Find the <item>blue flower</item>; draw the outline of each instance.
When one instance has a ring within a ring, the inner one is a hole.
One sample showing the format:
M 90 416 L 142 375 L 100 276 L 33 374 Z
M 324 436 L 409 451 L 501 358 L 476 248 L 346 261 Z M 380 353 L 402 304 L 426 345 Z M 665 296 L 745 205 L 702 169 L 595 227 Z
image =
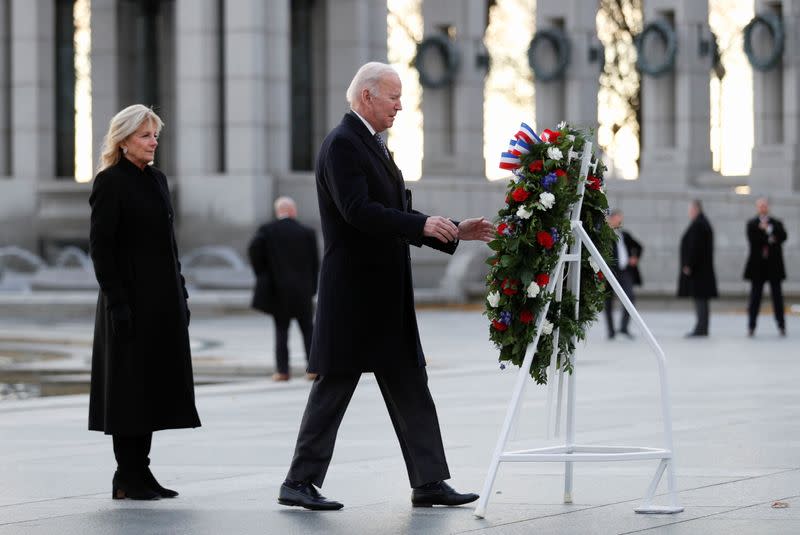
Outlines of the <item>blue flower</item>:
M 507 311 L 503 311 L 500 315 L 500 321 L 506 325 L 510 325 L 512 319 L 512 315 L 511 312 Z
M 542 185 L 544 189 L 549 191 L 553 184 L 555 184 L 557 180 L 557 175 L 552 172 L 545 176 L 542 180 Z
M 553 242 L 555 243 L 558 242 L 559 238 L 559 235 L 556 228 L 552 226 L 551 230 L 551 234 L 553 238 Z
M 506 367 L 504 363 L 500 363 L 500 365 L 499 366 L 501 370 L 504 370 Z

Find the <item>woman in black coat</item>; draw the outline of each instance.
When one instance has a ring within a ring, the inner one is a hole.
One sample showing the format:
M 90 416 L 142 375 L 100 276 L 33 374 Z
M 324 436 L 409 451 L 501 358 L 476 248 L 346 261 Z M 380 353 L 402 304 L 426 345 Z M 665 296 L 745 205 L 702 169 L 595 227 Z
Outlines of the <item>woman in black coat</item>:
M 91 206 L 90 251 L 100 289 L 95 322 L 89 416 L 89 429 L 112 435 L 117 467 L 112 484 L 112 498 L 153 499 L 176 496 L 177 492 L 162 487 L 149 470 L 149 454 L 153 430 L 200 427 L 196 409 L 188 332 L 189 314 L 185 282 L 181 274 L 173 228 L 173 215 L 165 174 L 151 166 L 162 121 L 151 109 L 141 105 L 133 105 L 119 112 L 112 120 L 104 141 L 101 161 L 89 201 Z
M 709 313 L 709 299 L 718 296 L 717 285 L 713 262 L 713 230 L 708 220 L 702 212 L 702 206 L 700 200 L 692 200 L 688 210 L 691 221 L 681 240 L 680 251 L 681 272 L 679 277 L 678 292 L 678 297 L 694 297 L 697 320 L 694 328 L 686 337 L 703 337 L 708 335 Z

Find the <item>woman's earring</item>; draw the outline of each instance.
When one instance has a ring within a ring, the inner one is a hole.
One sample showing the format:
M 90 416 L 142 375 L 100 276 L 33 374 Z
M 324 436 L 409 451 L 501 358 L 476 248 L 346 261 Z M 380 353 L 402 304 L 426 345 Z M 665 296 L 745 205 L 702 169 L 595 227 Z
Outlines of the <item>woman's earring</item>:
M 122 150 L 123 154 L 127 154 L 128 150 L 127 147 L 122 147 Z

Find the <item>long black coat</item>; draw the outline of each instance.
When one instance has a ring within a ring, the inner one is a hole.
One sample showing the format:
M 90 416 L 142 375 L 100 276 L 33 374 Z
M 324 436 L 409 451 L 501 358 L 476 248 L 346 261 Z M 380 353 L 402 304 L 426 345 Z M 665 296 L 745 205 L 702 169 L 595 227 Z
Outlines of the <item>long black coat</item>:
M 759 218 L 755 217 L 747 222 L 746 230 L 749 246 L 749 253 L 744 272 L 744 279 L 751 280 L 784 280 L 786 276 L 783 258 L 782 245 L 787 238 L 787 234 L 781 221 L 772 217 L 768 217 L 768 224 L 772 226 L 771 235 L 759 227 Z
M 258 230 L 249 245 L 248 252 L 252 267 L 256 275 L 256 282 L 252 302 L 252 308 L 280 317 L 294 317 L 310 309 L 311 301 L 317 290 L 319 263 L 316 235 L 313 229 L 302 224 L 292 218 L 284 218 L 262 225 Z
M 196 410 L 188 332 L 187 294 L 180 267 L 173 229 L 173 213 L 165 176 L 158 170 L 149 166 L 141 170 L 123 156 L 118 164 L 97 173 L 89 201 L 91 206 L 90 251 L 100 289 L 97 306 L 92 361 L 89 428 L 109 434 L 138 435 L 162 429 L 197 427 L 201 424 Z M 126 338 L 114 334 L 111 323 L 111 309 L 126 306 L 131 309 L 132 335 Z
M 690 224 L 681 239 L 680 250 L 681 271 L 679 279 L 678 292 L 678 297 L 710 298 L 718 296 L 717 285 L 713 262 L 713 229 L 704 214 L 700 213 Z M 688 266 L 690 270 L 690 275 L 686 275 L 682 270 L 683 266 Z
M 418 246 L 424 244 L 452 254 L 458 243 L 445 244 L 423 236 L 423 229 L 427 216 L 410 208 L 401 171 L 381 151 L 367 128 L 351 111 L 326 138 L 320 149 L 316 165 L 316 181 L 324 244 L 315 327 L 308 371 L 323 374 L 350 373 L 397 367 L 423 367 L 425 360 L 419 337 L 414 306 L 409 243 Z

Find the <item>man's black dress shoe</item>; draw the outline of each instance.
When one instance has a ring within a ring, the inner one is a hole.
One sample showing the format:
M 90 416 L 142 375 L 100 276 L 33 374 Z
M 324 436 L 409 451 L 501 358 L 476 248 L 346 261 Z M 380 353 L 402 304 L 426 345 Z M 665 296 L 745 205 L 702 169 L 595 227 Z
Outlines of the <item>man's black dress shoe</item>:
M 628 339 L 630 340 L 634 340 L 635 338 L 633 335 L 626 330 L 622 330 L 618 333 L 624 336 Z
M 472 493 L 468 493 L 462 494 L 457 492 L 444 481 L 440 481 L 412 489 L 412 507 L 430 507 L 434 505 L 456 506 L 466 504 L 474 501 L 478 499 L 479 495 Z
M 310 482 L 296 483 L 285 481 L 280 488 L 278 503 L 282 505 L 303 507 L 310 510 L 338 510 L 342 508 L 343 504 L 335 501 L 329 500 L 322 496 Z

